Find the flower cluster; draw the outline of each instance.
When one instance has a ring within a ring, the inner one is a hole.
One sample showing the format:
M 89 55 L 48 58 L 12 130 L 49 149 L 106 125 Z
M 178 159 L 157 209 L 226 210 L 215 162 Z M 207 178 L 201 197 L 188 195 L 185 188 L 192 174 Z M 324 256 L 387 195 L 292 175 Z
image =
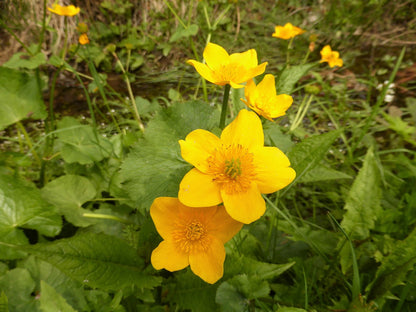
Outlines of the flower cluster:
M 162 197 L 155 199 L 150 209 L 150 213 L 157 230 L 163 239 L 159 246 L 153 251 L 151 259 L 154 268 L 175 271 L 189 266 L 194 273 L 208 283 L 214 283 L 222 277 L 225 254 L 224 244 L 234 236 L 244 225 L 256 221 L 265 213 L 266 207 L 262 194 L 268 194 L 278 191 L 292 182 L 296 175 L 284 153 L 276 147 L 265 147 L 262 123 L 257 113 L 270 120 L 284 115 L 293 101 L 292 97 L 286 94 L 276 95 L 275 79 L 273 75 L 265 75 L 263 81 L 256 85 L 252 78 L 263 73 L 267 63 L 258 64 L 256 51 L 252 49 L 242 53 L 228 54 L 225 49 L 218 45 L 209 42 L 203 53 L 206 64 L 192 60 L 187 61 L 207 80 L 218 85 L 229 85 L 234 88 L 245 88 L 245 104 L 254 111 L 244 109 L 240 111 L 237 117 L 224 129 L 219 137 L 208 131 L 200 129 L 195 130 L 179 141 L 182 158 L 194 166 L 183 178 L 179 187 L 178 199 Z

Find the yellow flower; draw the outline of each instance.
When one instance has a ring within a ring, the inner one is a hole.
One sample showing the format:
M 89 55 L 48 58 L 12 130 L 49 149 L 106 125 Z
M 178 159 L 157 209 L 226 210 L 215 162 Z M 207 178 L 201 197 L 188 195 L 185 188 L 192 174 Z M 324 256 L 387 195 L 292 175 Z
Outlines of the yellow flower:
M 160 197 L 155 199 L 150 209 L 150 213 L 158 232 L 164 240 L 159 245 L 152 253 L 151 258 L 152 265 L 156 269 L 160 269 L 164 268 L 171 272 L 183 269 L 189 265 L 194 274 L 195 274 L 207 282 L 212 284 L 219 280 L 223 275 L 223 265 L 225 258 L 225 253 L 224 244 L 228 241 L 241 229 L 243 224 L 232 219 L 226 212 L 223 206 L 216 206 L 200 208 L 191 208 L 181 204 L 177 198 L 164 197 Z
M 326 45 L 320 52 L 321 55 L 321 59 L 320 63 L 324 62 L 328 62 L 329 66 L 332 68 L 335 66 L 343 67 L 343 61 L 340 57 L 339 59 L 339 52 L 335 51 L 332 51 L 330 46 L 328 45 Z
M 246 100 L 241 99 L 244 103 L 258 114 L 272 121 L 274 117 L 275 118 L 285 115 L 286 110 L 290 107 L 293 101 L 292 97 L 286 94 L 276 95 L 275 79 L 273 75 L 267 74 L 260 83 L 256 87 L 256 85 L 253 79 L 249 80 L 245 88 L 245 96 Z
M 80 35 L 79 39 L 79 43 L 82 45 L 88 44 L 90 42 L 88 37 L 86 33 L 84 33 Z
M 80 8 L 73 5 L 65 6 L 61 6 L 57 4 L 54 4 L 52 8 L 48 8 L 49 11 L 58 15 L 63 16 L 73 16 L 77 15 L 80 11 Z
M 287 40 L 304 33 L 305 31 L 298 27 L 294 26 L 290 23 L 287 23 L 283 26 L 275 26 L 275 32 L 271 35 L 274 37 Z
M 229 84 L 234 88 L 243 88 L 242 82 L 243 83 L 254 77 L 263 73 L 267 64 L 267 62 L 258 65 L 257 54 L 255 50 L 251 49 L 242 53 L 236 53 L 229 55 L 224 48 L 216 44 L 208 43 L 203 53 L 206 64 L 201 63 L 194 60 L 188 60 L 187 63 L 193 66 L 202 77 L 211 82 L 218 85 L 224 85 Z
M 202 207 L 211 206 L 223 203 L 228 214 L 235 220 L 248 224 L 258 219 L 264 214 L 266 207 L 262 194 L 272 193 L 286 186 L 294 180 L 296 173 L 290 166 L 290 162 L 283 152 L 276 147 L 264 147 L 264 136 L 260 118 L 253 112 L 244 109 L 239 112 L 237 118 L 223 130 L 220 138 L 205 130 L 197 129 L 188 134 L 185 140 L 180 140 L 181 152 L 183 159 L 195 166 L 185 175 L 180 184 L 178 198 L 184 204 L 191 207 Z

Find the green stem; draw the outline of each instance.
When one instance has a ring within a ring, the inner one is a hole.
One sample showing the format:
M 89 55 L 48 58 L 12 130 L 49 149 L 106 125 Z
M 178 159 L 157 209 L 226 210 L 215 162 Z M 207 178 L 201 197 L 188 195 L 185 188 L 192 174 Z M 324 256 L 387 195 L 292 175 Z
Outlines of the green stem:
M 117 221 L 124 224 L 133 224 L 129 221 L 112 215 L 101 214 L 89 213 L 83 213 L 83 216 L 89 218 L 91 218 L 104 219 Z
M 231 87 L 228 83 L 226 86 L 225 84 L 224 92 L 221 115 L 219 127 L 222 129 L 225 127 L 225 121 L 227 113 L 228 102 L 230 90 Z
M 292 37 L 289 42 L 288 44 L 286 56 L 286 66 L 289 66 L 290 55 L 290 51 L 294 37 Z
M 39 165 L 41 164 L 41 161 L 33 146 L 33 144 L 25 128 L 19 120 L 16 124 L 19 129 L 23 134 L 26 140 L 26 142 L 29 148 Z
M 163 1 L 172 13 L 176 18 L 181 25 L 186 29 L 187 27 L 180 17 L 178 16 L 176 12 L 171 6 L 167 0 L 163 0 Z
M 303 119 L 312 101 L 313 97 L 313 95 L 311 94 L 305 104 L 305 96 L 304 98 L 295 118 L 295 119 L 290 128 L 289 131 L 294 131 L 299 125 Z

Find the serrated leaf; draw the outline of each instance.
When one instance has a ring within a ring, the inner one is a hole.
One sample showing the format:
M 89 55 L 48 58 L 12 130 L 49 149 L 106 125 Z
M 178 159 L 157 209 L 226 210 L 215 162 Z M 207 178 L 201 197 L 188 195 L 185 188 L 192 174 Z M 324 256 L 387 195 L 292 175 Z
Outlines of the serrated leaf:
M 174 282 L 168 286 L 169 291 L 168 296 L 169 300 L 178 304 L 178 306 L 184 309 L 189 309 L 195 312 L 211 312 L 217 310 L 217 306 L 215 303 L 215 296 L 218 284 L 211 285 L 203 281 L 189 270 L 180 274 L 176 274 Z
M 334 180 L 345 179 L 351 179 L 353 178 L 349 175 L 343 172 L 321 165 L 317 165 L 317 166 L 306 173 L 299 179 L 299 182 L 308 183 L 322 181 Z
M 341 132 L 338 130 L 323 134 L 310 137 L 297 144 L 289 151 L 288 156 L 292 166 L 295 170 L 297 175 L 296 180 L 298 180 L 305 174 L 319 164 L 319 163 L 324 157 L 334 141 L 339 136 Z
M 32 278 L 27 270 L 22 268 L 17 268 L 7 272 L 6 274 L 0 277 L 0 290 L 4 291 L 8 299 L 9 311 L 29 312 L 35 312 L 40 311 L 39 308 L 38 302 L 32 294 L 35 289 L 36 285 L 35 281 Z
M 104 290 L 118 290 L 124 287 L 135 285 L 140 288 L 150 288 L 160 285 L 161 278 L 150 275 L 144 272 L 144 264 L 142 259 L 137 256 L 137 252 L 124 241 L 112 236 L 108 236 L 104 234 L 84 233 L 67 239 L 63 239 L 48 243 L 18 247 L 25 251 L 33 254 L 39 258 L 53 265 L 73 279 L 91 287 L 95 287 Z
M 157 116 L 150 121 L 144 135 L 143 139 L 139 140 L 127 157 L 121 168 L 121 178 L 124 182 L 124 188 L 127 192 L 129 196 L 134 202 L 136 207 L 143 212 L 149 208 L 153 200 L 159 196 L 177 196 L 179 188 L 179 183 L 191 166 L 182 159 L 178 140 L 184 139 L 189 132 L 198 128 L 205 129 L 209 129 L 213 127 L 215 122 L 217 122 L 218 112 L 204 102 L 196 101 L 189 101 L 191 102 L 179 103 L 179 102 L 165 110 L 159 112 Z
M 29 117 L 36 119 L 42 118 L 46 118 L 46 111 L 38 85 L 38 83 L 35 76 L 12 69 L 3 67 L 0 67 L 0 96 L 2 103 L 0 106 L 0 130 L 11 124 Z
M 379 185 L 380 179 L 373 148 L 370 148 L 367 152 L 364 161 L 363 166 L 360 170 L 349 192 L 344 208 L 346 212 L 343 217 L 341 224 L 342 227 L 352 240 L 356 239 L 363 240 L 369 237 L 370 230 L 374 228 L 377 217 L 381 211 L 380 201 L 381 195 L 381 190 Z
M 41 286 L 40 303 L 40 307 L 43 312 L 50 312 L 54 311 L 67 312 L 75 312 L 75 311 L 58 292 L 56 292 L 54 288 L 49 285 L 44 281 L 39 282 Z
M 303 65 L 296 65 L 284 68 L 280 74 L 278 80 L 277 78 L 276 84 L 277 94 L 291 94 L 296 84 L 309 70 L 315 66 L 314 64 L 305 64 Z
M 95 136 L 93 128 L 88 125 L 83 125 L 75 119 L 71 117 L 63 117 L 58 123 L 58 132 L 57 130 L 58 141 L 63 144 L 61 154 L 64 160 L 69 163 L 77 162 L 81 164 L 91 164 L 94 162 L 100 161 L 111 154 L 112 150 L 112 145 L 110 141 L 99 135 Z
M 62 225 L 62 220 L 56 209 L 41 198 L 40 191 L 35 187 L 24 180 L 3 174 L 0 174 L 0 242 L 16 244 L 24 244 L 28 242 L 20 228 L 34 229 L 47 236 L 55 236 L 60 232 Z M 9 259 L 23 255 L 20 253 L 14 253 L 10 254 L 9 248 L 0 246 L 0 258 L 6 257 Z
M 64 215 L 67 220 L 73 224 L 81 227 L 90 225 L 94 223 L 93 220 L 83 217 L 83 213 L 90 212 L 90 211 L 81 207 L 86 202 L 93 199 L 96 194 L 96 190 L 94 186 L 87 178 L 76 175 L 65 175 L 48 183 L 41 191 L 43 198 L 51 204 L 55 205 L 63 216 Z
M 381 266 L 378 269 L 372 283 L 367 287 L 369 300 L 374 300 L 383 297 L 389 290 L 405 281 L 407 272 L 413 268 L 416 262 L 416 255 L 415 251 L 416 241 L 416 228 L 408 236 L 406 239 L 397 243 L 395 249 L 387 256 L 383 258 Z

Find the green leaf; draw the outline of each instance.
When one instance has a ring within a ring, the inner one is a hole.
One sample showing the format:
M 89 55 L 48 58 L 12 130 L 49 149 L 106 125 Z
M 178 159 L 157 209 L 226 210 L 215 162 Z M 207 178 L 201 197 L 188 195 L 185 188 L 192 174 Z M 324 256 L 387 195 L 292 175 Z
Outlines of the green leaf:
M 299 179 L 299 182 L 306 183 L 316 182 L 321 181 L 335 180 L 344 179 L 351 179 L 353 178 L 349 175 L 343 172 L 321 165 L 317 165 L 317 166 L 306 173 Z
M 221 306 L 221 310 L 226 312 L 247 310 L 250 300 L 267 297 L 270 292 L 270 288 L 267 282 L 257 277 L 250 277 L 245 274 L 241 274 L 234 277 L 221 284 L 218 288 L 216 296 L 216 302 Z
M 83 217 L 83 213 L 91 212 L 88 210 L 81 207 L 86 202 L 93 199 L 96 194 L 96 190 L 94 186 L 87 178 L 76 175 L 64 175 L 50 182 L 43 188 L 41 192 L 44 199 L 58 208 L 60 213 L 65 216 L 66 219 L 73 224 L 81 227 L 90 225 L 94 223 L 94 221 L 88 218 Z
M 38 302 L 32 294 L 34 292 L 36 285 L 35 281 L 32 278 L 27 270 L 22 268 L 18 268 L 11 270 L 4 275 L 0 277 L 0 290 L 4 292 L 7 297 L 10 311 L 27 312 L 35 312 L 40 311 L 38 306 Z
M 75 312 L 75 311 L 58 292 L 44 281 L 40 282 L 41 287 L 40 306 L 41 310 L 45 312 L 59 311 L 62 312 Z
M 309 70 L 315 66 L 315 64 L 306 64 L 302 65 L 297 65 L 284 68 L 280 74 L 278 79 L 276 83 L 277 94 L 291 94 L 296 84 Z
M 184 139 L 189 132 L 198 128 L 207 129 L 213 128 L 218 120 L 218 111 L 207 105 L 206 103 L 198 101 L 189 101 L 191 102 L 179 103 L 179 102 L 165 110 L 159 112 L 157 116 L 150 121 L 146 130 L 143 138 L 135 145 L 123 164 L 121 170 L 121 177 L 124 182 L 124 188 L 136 207 L 143 212 L 149 208 L 153 200 L 159 196 L 177 196 L 179 188 L 179 183 L 191 166 L 182 159 L 178 140 Z
M 25 251 L 33 254 L 39 258 L 53 265 L 73 279 L 82 283 L 87 286 L 104 290 L 118 290 L 124 287 L 135 285 L 140 288 L 150 288 L 160 285 L 161 278 L 150 275 L 144 271 L 144 264 L 142 259 L 137 256 L 137 252 L 124 241 L 112 236 L 108 236 L 104 234 L 85 233 L 66 239 L 57 240 L 51 243 L 45 243 L 19 247 Z
M 9 312 L 8 305 L 8 299 L 5 293 L 4 292 L 3 290 L 0 295 L 0 312 Z
M 15 69 L 25 68 L 26 69 L 35 69 L 39 67 L 41 65 L 46 64 L 46 57 L 44 53 L 40 52 L 32 56 L 24 52 L 18 52 L 20 53 L 15 53 L 7 62 L 2 65 L 5 67 Z
M 188 28 L 184 28 L 181 24 L 176 31 L 171 37 L 169 41 L 171 43 L 178 41 L 179 39 L 188 37 L 193 36 L 197 34 L 199 29 L 198 25 L 194 24 L 192 24 L 187 27 Z
M 87 125 L 83 125 L 75 119 L 71 117 L 63 117 L 58 123 L 58 132 L 57 130 L 58 141 L 63 144 L 61 154 L 64 160 L 69 163 L 77 162 L 81 164 L 91 164 L 102 160 L 110 155 L 112 151 L 112 145 L 110 141 L 99 135 L 95 136 L 93 127 Z
M 371 147 L 367 152 L 364 161 L 363 166 L 360 170 L 349 192 L 344 208 L 346 212 L 343 217 L 341 224 L 342 227 L 352 240 L 363 240 L 369 237 L 370 230 L 374 228 L 377 217 L 381 211 L 380 203 L 381 191 L 379 184 L 380 178 L 373 149 Z
M 40 191 L 31 184 L 21 179 L 4 174 L 0 175 L 0 242 L 16 244 L 26 244 L 27 240 L 20 228 L 24 228 L 36 230 L 41 234 L 48 236 L 55 236 L 60 232 L 62 225 L 62 221 L 56 209 L 41 198 Z M 20 255 L 15 253 L 10 254 L 9 248 L 0 246 L 0 257 L 14 258 Z
M 269 146 L 273 146 L 277 147 L 281 150 L 286 153 L 294 144 L 292 140 L 291 139 L 290 135 L 282 133 L 281 128 L 276 124 L 268 121 L 263 125 L 263 129 L 265 138 L 265 145 Z
M 174 283 L 169 284 L 168 289 L 169 289 L 168 296 L 169 301 L 176 303 L 180 308 L 187 309 L 197 312 L 211 312 L 217 310 L 217 306 L 215 303 L 215 296 L 218 284 L 211 285 L 203 281 L 198 277 L 196 276 L 188 269 L 185 273 L 175 274 L 175 278 Z
M 392 288 L 404 282 L 406 277 L 406 273 L 413 268 L 416 262 L 416 255 L 415 251 L 416 241 L 416 228 L 403 241 L 399 241 L 393 251 L 389 255 L 382 259 L 382 263 L 376 272 L 376 276 L 367 288 L 369 300 L 374 300 L 382 297 Z M 412 283 L 412 280 L 407 282 Z
M 319 163 L 324 157 L 334 141 L 339 136 L 341 132 L 338 130 L 323 134 L 310 137 L 297 144 L 289 151 L 288 156 L 292 166 L 295 170 L 297 175 L 296 180 L 298 180 L 305 174 L 319 164 Z
M 41 94 L 39 90 L 38 83 L 34 75 L 27 74 L 10 68 L 0 67 L 0 96 L 2 103 L 0 106 L 0 130 L 11 124 L 26 118 L 30 117 L 35 119 L 46 118 L 45 106 L 43 102 Z

